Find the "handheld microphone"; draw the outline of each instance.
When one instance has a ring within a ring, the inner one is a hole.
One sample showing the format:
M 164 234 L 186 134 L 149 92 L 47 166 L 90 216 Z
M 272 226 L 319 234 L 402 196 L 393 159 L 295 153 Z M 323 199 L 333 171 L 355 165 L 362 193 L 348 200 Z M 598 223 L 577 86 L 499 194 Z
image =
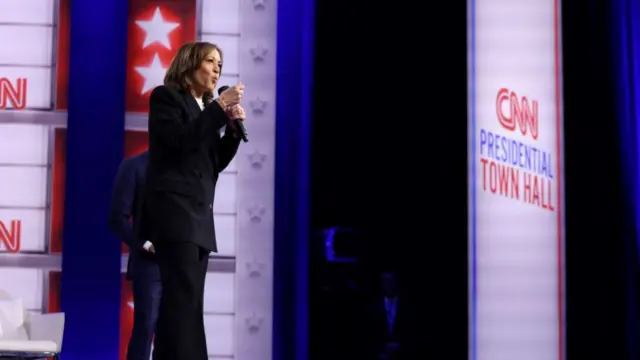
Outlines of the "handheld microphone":
M 232 119 L 235 123 L 237 129 L 240 131 L 241 137 L 244 142 L 248 142 L 248 139 L 246 129 L 242 121 L 238 119 Z M 223 92 L 229 88 L 229 86 L 227 85 L 223 85 L 225 86 L 221 86 L 218 90 L 219 95 Z

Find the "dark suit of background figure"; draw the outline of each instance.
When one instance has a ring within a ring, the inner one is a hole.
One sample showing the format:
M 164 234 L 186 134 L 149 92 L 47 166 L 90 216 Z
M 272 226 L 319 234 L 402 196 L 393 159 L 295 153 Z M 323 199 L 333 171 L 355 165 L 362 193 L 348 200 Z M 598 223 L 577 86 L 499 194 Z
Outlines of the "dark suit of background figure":
M 149 360 L 152 342 L 156 327 L 161 297 L 161 288 L 160 275 L 155 255 L 143 249 L 143 245 L 146 240 L 137 238 L 133 229 L 139 215 L 142 201 L 146 170 L 148 159 L 148 151 L 144 153 L 125 159 L 119 167 L 114 186 L 110 209 L 109 222 L 110 227 L 115 234 L 126 243 L 129 249 L 129 258 L 127 266 L 127 279 L 132 281 L 134 308 L 134 317 L 133 328 L 128 347 L 127 360 Z
M 213 217 L 213 203 L 218 175 L 230 162 L 236 154 L 240 140 L 229 131 L 220 139 L 219 131 L 229 120 L 223 109 L 215 101 L 202 110 L 192 95 L 160 85 L 150 95 L 149 127 L 149 161 L 145 196 L 139 232 L 154 244 L 159 265 L 163 287 L 159 321 L 156 336 L 154 354 L 155 360 L 208 360 L 203 317 L 204 285 L 210 251 L 217 251 Z
M 414 312 L 411 305 L 399 289 L 395 273 L 384 273 L 381 278 L 381 293 L 371 301 L 367 311 L 365 326 L 369 346 L 367 358 L 379 360 L 406 360 L 413 359 L 411 354 L 415 352 L 412 333 Z

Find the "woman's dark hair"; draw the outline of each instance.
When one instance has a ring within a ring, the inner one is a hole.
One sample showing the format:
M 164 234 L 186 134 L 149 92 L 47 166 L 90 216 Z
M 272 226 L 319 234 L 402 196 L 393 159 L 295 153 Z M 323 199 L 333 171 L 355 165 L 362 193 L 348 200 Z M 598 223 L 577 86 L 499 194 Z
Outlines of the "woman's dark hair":
M 192 42 L 182 45 L 177 51 L 168 68 L 164 78 L 164 85 L 170 87 L 188 92 L 191 90 L 191 76 L 200 66 L 203 60 L 216 49 L 220 55 L 221 61 L 223 58 L 222 50 L 217 45 L 206 42 Z M 214 94 L 208 91 L 203 94 L 203 101 L 206 106 L 213 101 Z

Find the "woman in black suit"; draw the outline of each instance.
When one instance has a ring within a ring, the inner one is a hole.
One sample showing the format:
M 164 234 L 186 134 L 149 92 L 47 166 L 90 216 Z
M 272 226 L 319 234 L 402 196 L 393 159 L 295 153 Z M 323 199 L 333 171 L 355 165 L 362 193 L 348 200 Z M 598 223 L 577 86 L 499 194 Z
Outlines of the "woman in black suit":
M 244 88 L 242 84 L 231 87 L 214 100 L 213 95 L 222 67 L 222 52 L 216 45 L 204 42 L 184 44 L 177 52 L 167 71 L 163 85 L 153 89 L 150 98 L 149 123 L 149 161 L 147 171 L 144 201 L 138 233 L 141 239 L 151 241 L 150 251 L 156 254 L 163 290 L 155 339 L 154 360 L 208 360 L 203 315 L 204 285 L 210 251 L 217 252 L 213 216 L 213 203 L 218 175 L 230 162 L 236 154 L 240 140 L 231 118 L 244 120 L 246 114 L 240 105 Z M 224 137 L 220 137 L 220 129 L 227 125 Z

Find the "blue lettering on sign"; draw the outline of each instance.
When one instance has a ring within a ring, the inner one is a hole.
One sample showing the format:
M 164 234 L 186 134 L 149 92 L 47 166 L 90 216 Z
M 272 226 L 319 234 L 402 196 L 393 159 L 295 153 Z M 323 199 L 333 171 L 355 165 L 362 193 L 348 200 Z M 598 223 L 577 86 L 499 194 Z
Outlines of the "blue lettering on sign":
M 484 129 L 480 129 L 480 153 L 481 157 L 487 157 L 499 162 L 523 169 L 545 177 L 549 179 L 554 179 L 551 153 L 540 149 L 536 147 L 522 142 Z

